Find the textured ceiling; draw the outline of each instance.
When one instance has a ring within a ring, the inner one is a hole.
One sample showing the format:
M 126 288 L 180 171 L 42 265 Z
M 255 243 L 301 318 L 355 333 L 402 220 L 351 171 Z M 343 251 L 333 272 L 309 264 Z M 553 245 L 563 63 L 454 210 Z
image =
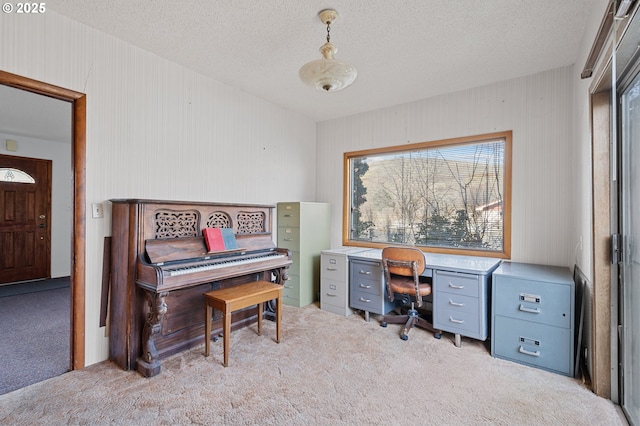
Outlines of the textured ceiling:
M 347 1 L 243 0 L 142 1 L 120 0 L 48 0 L 47 8 L 225 83 L 317 121 L 342 117 L 561 67 L 574 63 L 591 7 L 599 0 L 354 0 Z M 331 41 L 339 48 L 335 58 L 356 65 L 360 76 L 352 86 L 340 92 L 320 93 L 306 86 L 298 79 L 298 70 L 306 62 L 320 58 L 319 48 L 325 41 L 326 29 L 316 14 L 325 7 L 337 9 L 339 16 L 331 28 Z
M 56 142 L 71 143 L 72 139 L 71 103 L 3 85 L 0 85 L 0 132 L 18 136 L 23 136 Z M 4 147 L 4 139 L 0 150 Z

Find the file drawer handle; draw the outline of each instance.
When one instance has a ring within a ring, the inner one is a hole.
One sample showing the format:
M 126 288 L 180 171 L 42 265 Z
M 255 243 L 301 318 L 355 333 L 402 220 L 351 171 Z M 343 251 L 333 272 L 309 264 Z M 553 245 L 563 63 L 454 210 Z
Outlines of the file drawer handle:
M 292 217 L 292 215 L 290 214 L 285 214 L 282 216 L 287 217 Z
M 465 305 L 466 304 L 462 303 L 455 302 L 450 299 L 449 302 L 449 304 L 455 306 L 460 307 L 464 307 Z
M 328 296 L 336 297 L 337 295 L 336 294 L 326 293 L 327 297 Z
M 294 288 L 294 286 L 290 286 L 284 285 L 284 288 Z
M 369 275 L 371 274 L 371 271 L 367 271 L 361 270 L 359 272 L 360 274 Z
M 525 312 L 537 314 L 541 313 L 539 308 L 531 309 L 533 308 L 528 308 L 520 304 L 519 306 L 519 310 Z
M 362 297 L 359 298 L 359 299 L 361 302 L 370 303 L 371 301 L 370 299 L 366 299 Z
M 449 287 L 455 289 L 464 289 L 465 286 L 463 285 L 456 285 L 450 282 L 449 283 Z
M 359 285 L 360 288 L 369 289 L 373 286 L 369 285 L 366 285 L 361 283 Z
M 336 268 L 325 268 L 329 271 L 335 271 L 338 269 Z
M 459 324 L 463 324 L 464 322 L 464 320 L 459 320 L 455 319 L 450 316 L 449 315 L 449 320 L 454 323 Z
M 540 356 L 540 351 L 530 351 L 523 348 L 523 346 L 520 346 L 518 352 L 519 350 L 519 353 L 531 356 L 538 357 Z
M 290 238 L 283 238 L 284 241 L 294 241 L 294 239 Z

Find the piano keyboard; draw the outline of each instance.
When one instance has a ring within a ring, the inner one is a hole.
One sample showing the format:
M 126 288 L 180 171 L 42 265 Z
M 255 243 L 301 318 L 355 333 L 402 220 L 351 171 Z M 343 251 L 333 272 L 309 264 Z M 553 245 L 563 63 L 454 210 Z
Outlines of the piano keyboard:
M 171 276 L 176 276 L 223 268 L 264 261 L 278 259 L 287 257 L 283 254 L 272 254 L 270 255 L 250 258 L 226 261 L 222 261 L 213 263 L 181 268 L 171 269 L 167 269 L 168 275 Z

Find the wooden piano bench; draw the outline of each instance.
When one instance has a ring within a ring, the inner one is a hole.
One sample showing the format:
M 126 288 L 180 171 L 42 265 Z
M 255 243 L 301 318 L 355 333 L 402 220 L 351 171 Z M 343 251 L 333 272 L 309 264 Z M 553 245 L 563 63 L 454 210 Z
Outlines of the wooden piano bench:
M 228 366 L 229 347 L 231 328 L 231 316 L 234 311 L 258 304 L 258 336 L 262 333 L 263 303 L 271 300 L 276 299 L 276 342 L 280 343 L 281 331 L 282 303 L 282 285 L 265 281 L 256 281 L 248 283 L 216 290 L 204 293 L 205 299 L 205 356 L 209 356 L 210 351 L 212 308 L 222 311 L 224 317 L 223 328 L 224 354 L 224 367 Z

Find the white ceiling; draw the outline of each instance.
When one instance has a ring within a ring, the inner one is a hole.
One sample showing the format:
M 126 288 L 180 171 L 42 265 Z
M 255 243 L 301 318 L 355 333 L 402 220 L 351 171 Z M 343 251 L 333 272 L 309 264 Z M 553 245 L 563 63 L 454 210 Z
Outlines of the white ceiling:
M 335 0 L 200 0 L 182 1 L 170 0 L 142 1 L 120 0 L 47 0 L 47 9 L 66 16 L 203 74 L 317 121 L 343 117 L 574 64 L 591 7 L 602 2 L 598 0 Z M 358 78 L 352 86 L 340 92 L 322 93 L 306 86 L 298 79 L 298 70 L 304 63 L 320 58 L 319 47 L 325 42 L 326 28 L 316 15 L 324 8 L 335 8 L 340 15 L 331 28 L 331 41 L 338 48 L 337 59 L 354 64 L 358 70 Z M 32 105 L 21 114 L 17 107 L 23 102 L 10 100 L 10 106 L 2 102 L 9 95 L 3 90 L 0 94 L 0 129 L 6 129 L 6 124 L 28 126 L 19 133 L 35 132 Z M 20 124 L 19 117 L 27 119 L 26 124 Z M 39 97 L 46 103 L 55 100 Z
M 574 64 L 591 6 L 603 2 L 596 0 L 289 0 L 163 0 L 149 1 L 113 0 L 48 0 L 47 8 L 223 82 L 317 121 L 337 118 L 570 65 Z M 326 28 L 316 15 L 324 8 L 335 8 L 340 15 L 331 28 L 331 42 L 339 48 L 335 58 L 356 65 L 359 74 L 355 84 L 341 92 L 327 93 L 317 92 L 303 84 L 298 77 L 298 70 L 304 63 L 320 58 L 319 47 L 325 42 Z

